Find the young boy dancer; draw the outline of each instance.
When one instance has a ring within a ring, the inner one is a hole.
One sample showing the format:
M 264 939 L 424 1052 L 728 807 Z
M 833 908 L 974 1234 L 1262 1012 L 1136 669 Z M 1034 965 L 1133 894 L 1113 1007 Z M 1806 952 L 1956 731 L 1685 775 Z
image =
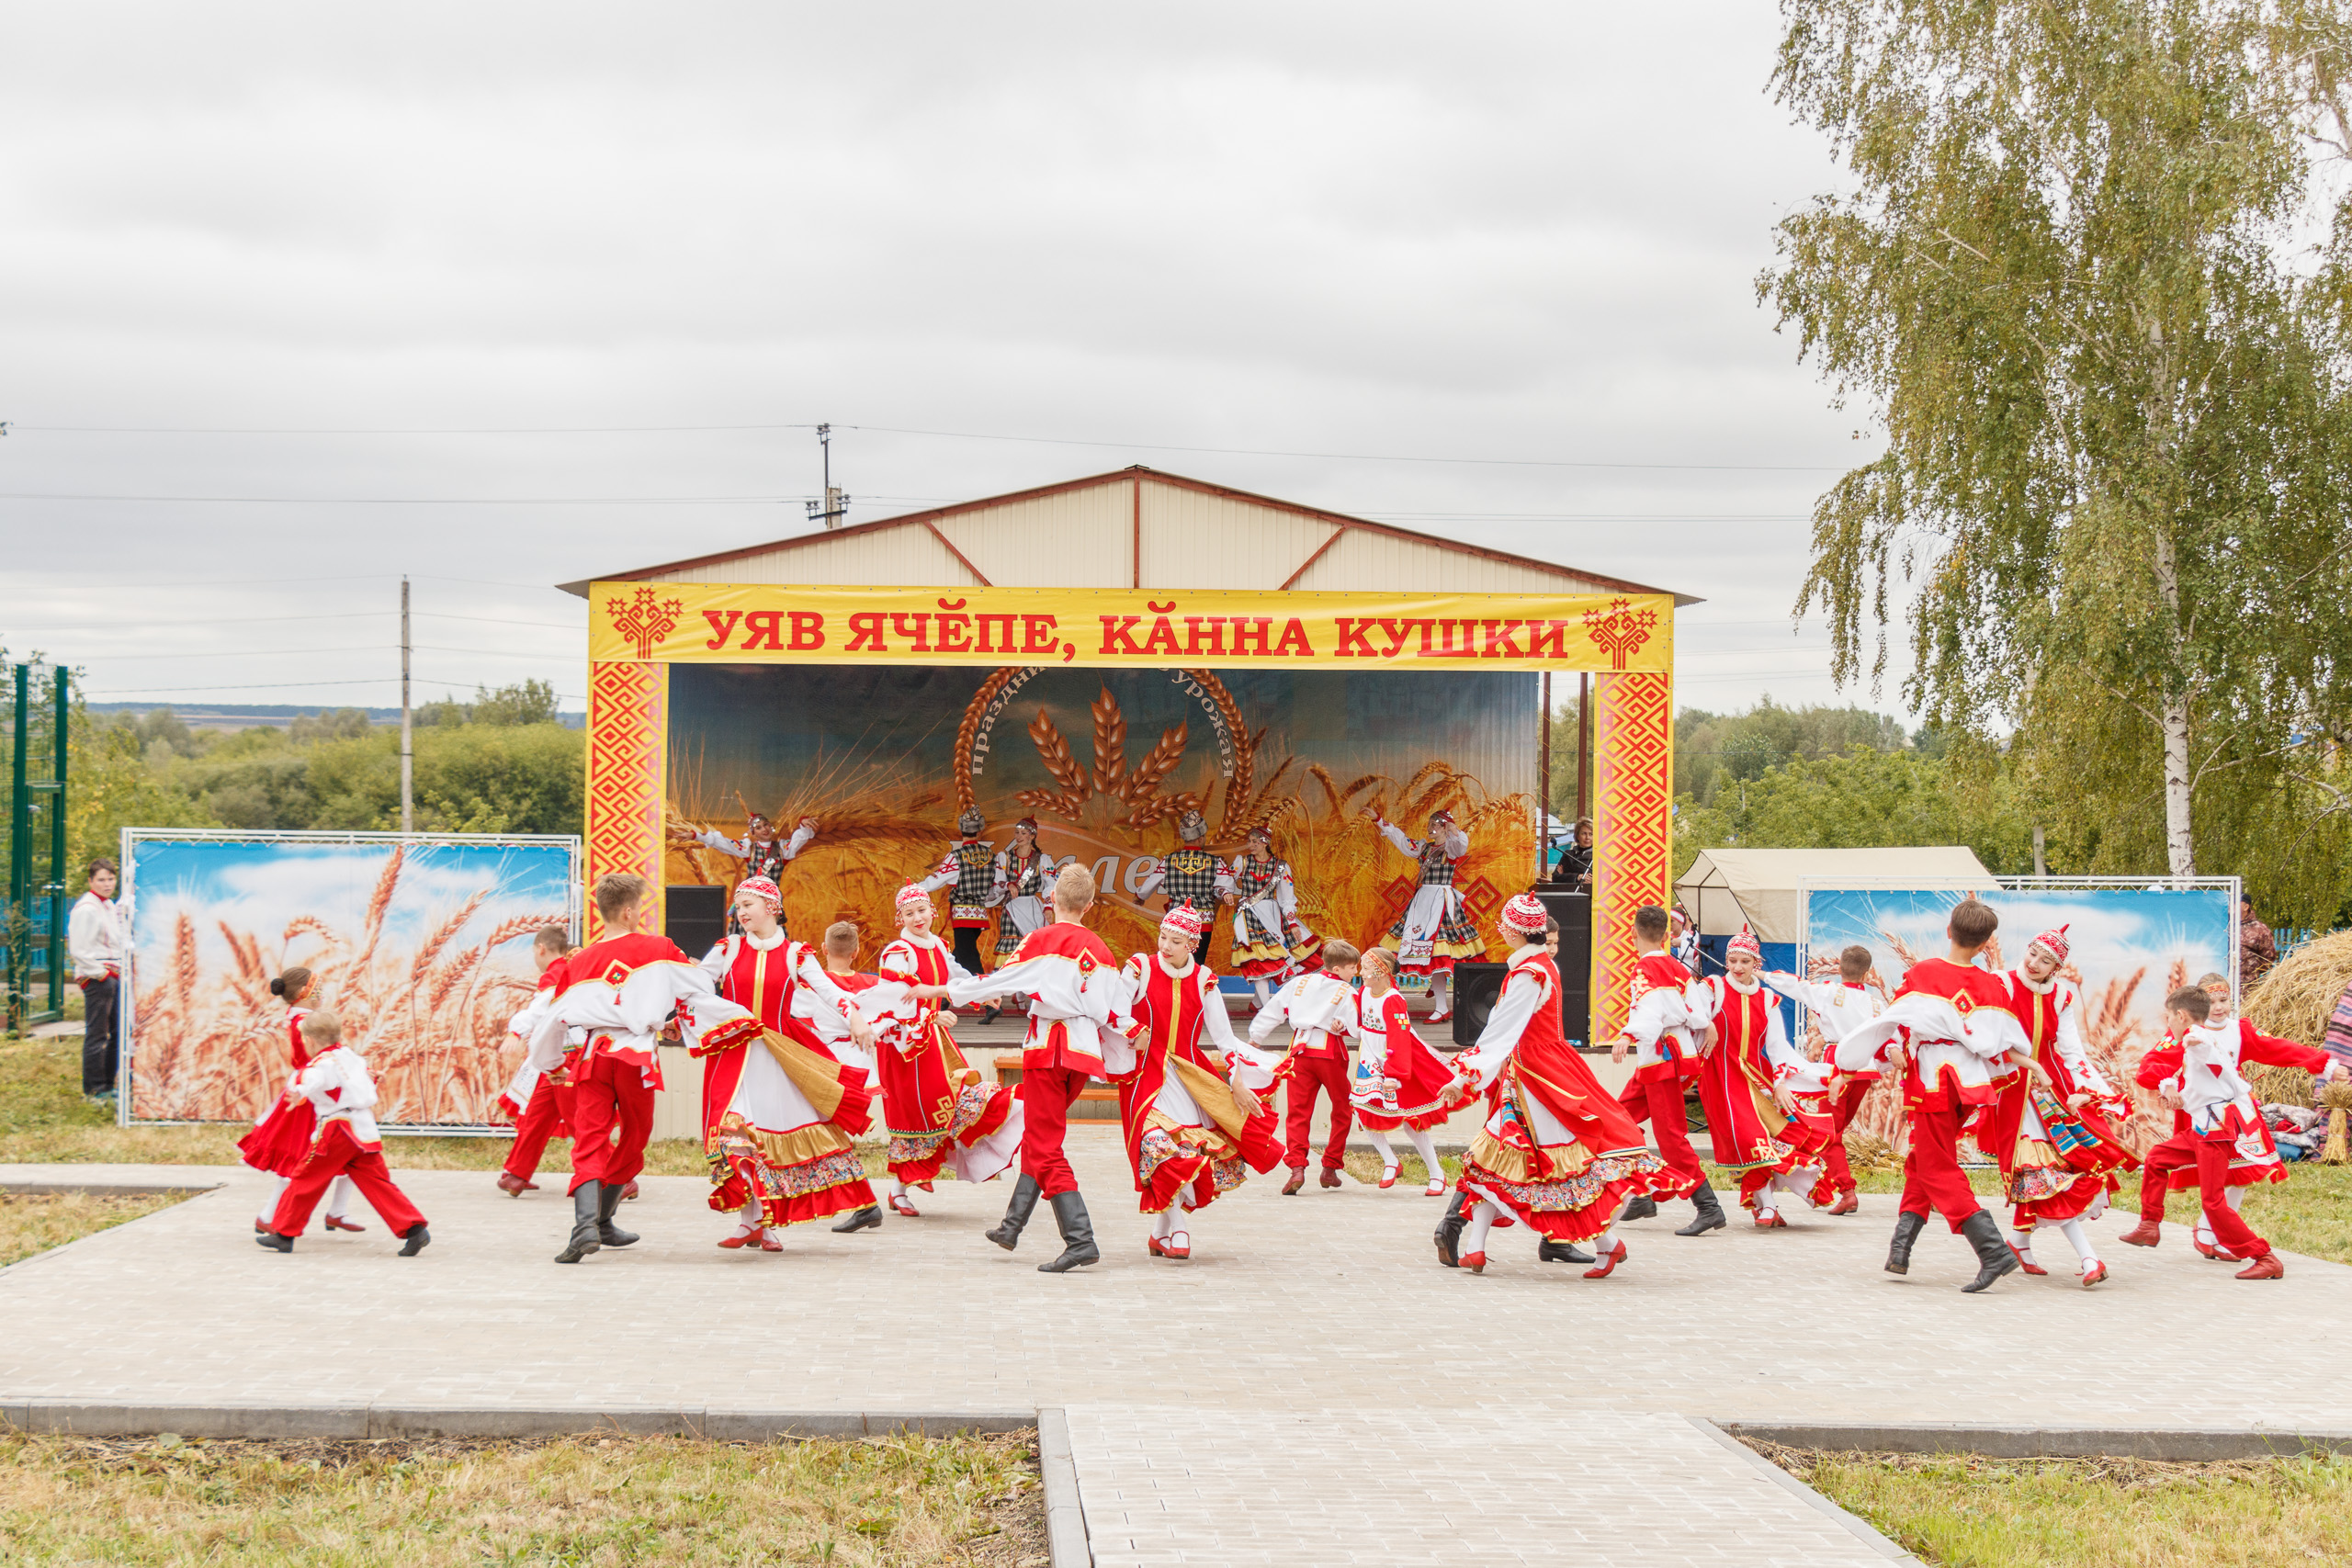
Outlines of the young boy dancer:
M 1499 997 L 1476 1046 L 1455 1057 L 1454 1103 L 1494 1089 L 1496 1107 L 1466 1155 L 1457 1186 L 1474 1200 L 1458 1258 L 1445 1233 L 1438 1240 L 1440 1263 L 1480 1274 L 1487 1264 L 1485 1239 L 1506 1211 L 1552 1242 L 1569 1243 L 1594 1236 L 1598 1263 L 1585 1277 L 1605 1278 L 1625 1260 L 1628 1251 L 1611 1225 L 1625 1198 L 1668 1182 L 1665 1166 L 1645 1145 L 1639 1130 L 1563 1038 L 1558 972 L 1544 951 L 1546 912 L 1539 898 L 1521 893 L 1507 902 L 1498 919 L 1501 937 L 1516 945 Z
M 1835 1043 L 1879 1014 L 1885 998 L 1871 988 L 1871 954 L 1867 947 L 1856 944 L 1846 947 L 1836 961 L 1837 979 L 1803 980 L 1787 973 L 1767 972 L 1763 983 L 1810 1010 L 1826 1045 L 1825 1060 L 1834 1053 Z M 1865 1096 L 1879 1079 L 1876 1072 L 1838 1073 L 1833 1067 L 1825 1088 L 1819 1091 L 1792 1090 L 1800 1109 L 1828 1122 L 1831 1137 L 1822 1153 L 1826 1190 L 1836 1196 L 1825 1212 L 1833 1215 L 1851 1214 L 1859 1211 L 1858 1187 L 1844 1145 L 1844 1138 Z
M 342 1028 L 336 1015 L 321 1010 L 306 1014 L 300 1026 L 311 1055 L 297 1074 L 290 1091 L 302 1097 L 318 1119 L 318 1130 L 309 1154 L 282 1195 L 270 1232 L 255 1236 L 258 1246 L 288 1253 L 308 1223 L 312 1209 L 331 1183 L 348 1176 L 395 1235 L 404 1238 L 399 1256 L 415 1257 L 430 1241 L 425 1220 L 391 1179 L 381 1154 L 380 1134 L 371 1111 L 379 1097 L 364 1059 L 342 1044 Z
M 978 974 L 983 967 L 978 949 L 979 937 L 991 922 L 989 902 L 994 885 L 994 845 L 981 837 L 987 821 L 977 808 L 964 811 L 957 818 L 958 841 L 950 848 L 932 874 L 917 885 L 927 894 L 949 887 L 955 959 L 967 974 Z
M 2282 1279 L 2285 1269 L 2267 1241 L 2251 1228 L 2227 1199 L 2233 1156 L 2251 1157 L 2268 1145 L 2251 1087 L 2239 1069 L 2245 1061 L 2300 1067 L 2324 1080 L 2343 1080 L 2347 1071 L 2327 1053 L 2240 1028 L 2211 1025 L 2211 998 L 2197 987 L 2183 987 L 2166 998 L 2167 1026 L 2181 1046 L 2181 1066 L 2159 1087 L 2165 1103 L 2186 1113 L 2188 1130 L 2150 1150 L 2146 1157 L 2141 1224 L 2120 1239 L 2130 1245 L 2154 1247 L 2160 1241 L 2164 1200 L 2172 1170 L 2194 1164 L 2205 1218 L 2219 1249 L 2250 1263 L 2235 1278 L 2253 1280 Z
M 1426 1196 L 1443 1196 L 1449 1185 L 1429 1130 L 1448 1119 L 1445 1093 L 1453 1075 L 1413 1032 L 1406 997 L 1394 985 L 1395 957 L 1385 949 L 1375 947 L 1361 955 L 1364 983 L 1358 998 L 1362 1024 L 1356 1089 L 1351 1098 L 1357 1123 L 1366 1131 L 1381 1155 L 1384 1168 L 1379 1186 L 1384 1190 L 1395 1185 L 1401 1164 L 1385 1134 L 1401 1125 L 1427 1168 Z
M 1656 1215 L 1658 1198 L 1690 1197 L 1696 1212 L 1692 1220 L 1675 1234 L 1695 1237 L 1728 1224 L 1689 1137 L 1685 1087 L 1697 1076 L 1702 1059 L 1699 1046 L 1709 1025 L 1705 1009 L 1711 998 L 1697 991 L 1690 971 L 1667 951 L 1670 924 L 1667 911 L 1655 905 L 1637 909 L 1634 924 L 1638 955 L 1626 1025 L 1611 1051 L 1613 1063 L 1634 1055 L 1635 1070 L 1619 1098 L 1620 1106 L 1635 1124 L 1648 1121 L 1669 1179 L 1629 1200 L 1620 1218 L 1628 1222 Z
M 946 1014 L 933 1002 L 910 998 L 902 1016 L 889 1019 L 877 1035 L 876 1055 L 889 1137 L 888 1158 L 892 1179 L 888 1201 L 891 1212 L 910 1218 L 920 1214 L 907 1195 L 910 1185 L 930 1190 L 944 1164 L 951 1165 L 958 1179 L 976 1183 L 991 1179 L 1018 1162 L 1024 1122 L 1012 1088 L 989 1085 L 968 1063 L 953 1037 Z M 896 908 L 900 933 L 883 951 L 876 964 L 883 980 L 938 987 L 973 976 L 932 932 L 933 905 L 922 887 L 910 884 L 899 892 Z
M 563 979 L 562 959 L 570 949 L 569 931 L 562 925 L 548 925 L 535 934 L 531 957 L 539 976 L 533 999 L 514 1015 L 509 1032 L 526 1047 L 525 1059 L 496 1103 L 516 1125 L 515 1138 L 495 1183 L 502 1191 L 518 1199 L 524 1191 L 538 1190 L 532 1179 L 551 1138 L 570 1135 L 568 1110 L 572 1091 L 565 1070 L 542 1075 L 529 1065 L 527 1047 L 544 1009 L 559 992 Z M 569 1041 L 566 1058 L 585 1043 L 585 1031 L 573 1031 Z
M 2032 1233 L 2043 1222 L 2056 1226 L 2078 1253 L 2081 1282 L 2086 1289 L 2106 1280 L 2109 1270 L 2093 1250 L 2083 1223 L 2103 1213 L 2120 1185 L 2117 1174 L 2135 1168 L 2139 1162 L 2119 1137 L 2109 1117 L 2131 1117 L 2132 1104 L 2117 1096 L 2088 1055 L 2080 1032 L 2078 993 L 2058 974 L 2069 955 L 2065 926 L 2040 933 L 2028 945 L 2018 966 L 2006 975 L 2015 1012 L 2048 1079 L 2048 1087 L 2022 1073 L 2011 1078 L 1979 1129 L 1979 1142 L 1996 1156 L 2013 1210 L 2013 1247 L 2026 1273 L 2044 1274 L 2032 1254 Z
M 1899 1070 L 1911 1132 L 1901 1208 L 1885 1269 L 1907 1274 L 1912 1247 L 1932 1209 L 1970 1242 L 1980 1269 L 1963 1292 L 1979 1292 L 2020 1266 L 1996 1221 L 1975 1195 L 1959 1164 L 1957 1146 L 1962 1123 L 1997 1097 L 1995 1070 L 2014 1050 L 2019 1062 L 2030 1062 L 2030 1049 L 2015 1018 L 2007 984 L 1973 962 L 1997 929 L 1997 914 L 1973 896 L 1955 905 L 1947 922 L 1948 955 L 1914 963 L 1883 1014 L 1837 1043 L 1834 1063 L 1841 1073 L 1891 1067 Z
M 1243 1184 L 1249 1169 L 1270 1171 L 1282 1158 L 1272 1109 L 1256 1093 L 1272 1089 L 1283 1060 L 1245 1045 L 1235 1037 L 1214 974 L 1193 957 L 1208 921 L 1204 913 L 1181 903 L 1162 918 L 1156 951 L 1133 956 L 1124 972 L 1128 997 L 1114 1024 L 1134 1045 L 1133 1069 L 1118 1077 L 1124 1139 L 1143 1213 L 1153 1218 L 1148 1255 L 1180 1260 L 1190 1257 L 1192 1243 L 1185 1217 Z
M 1289 980 L 1254 1018 L 1249 1030 L 1252 1045 L 1263 1046 L 1277 1027 L 1286 1022 L 1293 1032 L 1288 1058 L 1290 1074 L 1286 1095 L 1285 1159 L 1290 1173 L 1281 1191 L 1295 1196 L 1305 1184 L 1314 1103 L 1318 1095 L 1329 1100 L 1330 1125 L 1321 1161 L 1320 1186 L 1333 1190 L 1342 1185 L 1340 1174 L 1351 1120 L 1349 1083 L 1348 1043 L 1362 1026 L 1352 986 L 1360 968 L 1360 954 L 1350 943 L 1333 941 L 1323 947 L 1323 969 Z
M 2240 1210 L 2253 1184 L 2287 1181 L 2289 1176 L 2266 1123 L 2262 1148 L 2249 1155 L 2233 1145 L 2225 1196 L 2231 1208 Z M 2233 1018 L 2234 1007 L 2228 976 L 2209 971 L 2195 983 L 2212 998 L 2209 1027 L 2219 1029 L 2227 1023 L 2247 1036 L 2250 1044 L 2271 1038 L 2259 1035 L 2243 1018 Z M 2150 1091 L 2160 1091 L 2163 1080 L 2179 1070 L 2183 1047 L 2177 1039 L 2170 1039 L 2143 1056 L 2134 1081 Z M 2218 1261 L 2242 1261 L 2216 1245 L 2214 1235 L 2200 1213 L 2192 1234 L 2192 1244 L 2200 1256 Z M 2167 1179 L 2173 1190 L 2193 1190 L 2199 1185 L 2193 1164 L 2174 1168 Z M 2176 1135 L 2189 1130 L 2186 1113 L 2175 1108 L 2173 1131 Z
M 1082 923 L 1097 895 L 1091 871 L 1074 863 L 1061 871 L 1051 888 L 1056 920 L 1024 939 L 1012 963 L 989 975 L 909 988 L 912 998 L 960 1004 L 1019 992 L 1031 999 L 1020 1094 L 1023 1112 L 1022 1172 L 1001 1223 L 985 1234 L 999 1246 L 1012 1251 L 1042 1195 L 1053 1211 L 1065 1246 L 1061 1254 L 1039 1266 L 1040 1271 L 1062 1272 L 1100 1260 L 1089 1213 L 1064 1150 L 1069 1110 L 1091 1078 L 1132 1070 L 1133 1051 L 1124 1037 L 1105 1031 L 1113 1011 L 1125 1000 L 1117 961 L 1102 940 Z
M 1716 1164 L 1740 1179 L 1741 1201 L 1759 1228 L 1786 1228 L 1776 1195 L 1784 1193 L 1806 1201 L 1819 1171 L 1799 1169 L 1817 1165 L 1830 1138 L 1827 1116 L 1810 1123 L 1797 1112 L 1792 1085 L 1819 1089 L 1826 1071 L 1804 1061 L 1788 1042 L 1777 998 L 1760 983 L 1760 942 L 1745 925 L 1727 945 L 1724 975 L 1703 980 L 1714 1002 L 1699 1076 Z
M 273 1178 L 255 1219 L 255 1234 L 270 1232 L 288 1182 L 302 1169 L 311 1152 L 317 1122 L 311 1103 L 295 1091 L 294 1080 L 311 1057 L 300 1028 L 315 985 L 312 970 L 296 964 L 270 980 L 269 990 L 287 1003 L 290 1072 L 287 1089 L 237 1145 L 243 1163 Z M 357 1232 L 366 1228 L 347 1218 L 354 1189 L 349 1179 L 334 1182 L 322 1223 L 324 1229 Z

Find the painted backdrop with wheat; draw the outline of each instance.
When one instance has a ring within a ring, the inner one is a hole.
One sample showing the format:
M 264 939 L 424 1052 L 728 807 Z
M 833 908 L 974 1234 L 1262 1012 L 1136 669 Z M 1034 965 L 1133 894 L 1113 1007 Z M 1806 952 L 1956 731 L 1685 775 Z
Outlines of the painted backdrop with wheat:
M 152 840 L 134 845 L 135 914 L 130 1114 L 134 1121 L 252 1121 L 282 1091 L 289 1071 L 286 1005 L 269 993 L 269 979 L 289 964 L 310 968 L 317 976 L 308 1005 L 334 1010 L 343 1020 L 346 1041 L 368 1061 L 382 1097 L 377 1114 L 385 1124 L 477 1126 L 496 1121 L 492 1107 L 519 1057 L 506 1027 L 535 985 L 529 937 L 544 925 L 567 921 L 572 855 L 561 845 L 322 843 L 295 840 L 243 842 Z

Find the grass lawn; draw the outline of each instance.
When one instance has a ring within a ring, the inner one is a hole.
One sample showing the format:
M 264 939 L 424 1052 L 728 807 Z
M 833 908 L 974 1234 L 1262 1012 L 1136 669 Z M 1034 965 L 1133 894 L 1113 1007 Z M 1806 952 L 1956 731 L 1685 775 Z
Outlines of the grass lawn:
M 1034 1432 L 994 1437 L 760 1444 L 614 1437 L 516 1442 L 258 1440 L 185 1442 L 174 1438 L 116 1440 L 0 1436 L 0 1561 L 172 1566 L 232 1562 L 247 1568 L 430 1568 L 453 1564 L 584 1568 L 641 1564 L 983 1565 L 987 1568 L 1043 1568 L 1048 1560 Z
M 1820 1452 L 1758 1443 L 1750 1445 L 1932 1564 L 1946 1568 L 2258 1568 L 2352 1558 L 2352 1457 L 2330 1456 L 2204 1463 L 2167 1463 L 2131 1460 L 2009 1461 L 1972 1457 Z
M 152 1213 L 181 1201 L 175 1194 L 107 1196 L 76 1194 L 41 1195 L 0 1195 L 0 1268 L 96 1232 Z

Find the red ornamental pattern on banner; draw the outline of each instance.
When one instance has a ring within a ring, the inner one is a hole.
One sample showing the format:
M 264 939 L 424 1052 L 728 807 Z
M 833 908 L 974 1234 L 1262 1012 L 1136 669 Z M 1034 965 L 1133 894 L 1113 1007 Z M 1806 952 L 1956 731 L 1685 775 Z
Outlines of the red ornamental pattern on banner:
M 1603 674 L 1595 682 L 1597 791 L 1595 891 L 1593 907 L 1592 1042 L 1615 1040 L 1627 1021 L 1630 983 L 1637 958 L 1633 931 L 1633 913 L 1645 904 L 1668 905 L 1671 891 L 1672 683 L 1669 674 L 1629 672 Z
M 630 872 L 645 876 L 657 889 L 662 881 L 662 816 L 667 741 L 666 665 L 608 661 L 592 665 L 586 806 L 587 901 L 585 912 L 587 942 L 604 935 L 592 894 L 596 878 L 610 872 Z

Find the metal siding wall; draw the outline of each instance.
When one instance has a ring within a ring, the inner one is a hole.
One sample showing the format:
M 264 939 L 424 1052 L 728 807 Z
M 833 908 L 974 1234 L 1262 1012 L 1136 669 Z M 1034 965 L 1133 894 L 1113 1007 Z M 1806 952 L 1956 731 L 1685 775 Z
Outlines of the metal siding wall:
M 1147 480 L 1143 487 L 1143 585 L 1182 589 L 1274 590 L 1332 534 L 1334 525 L 1293 513 Z
M 1130 485 L 1123 480 L 1093 489 L 1067 492 L 940 520 L 939 528 L 993 584 L 1000 587 L 1128 587 L 1131 580 L 1132 500 Z
M 767 551 L 659 576 L 655 581 L 824 586 L 972 584 L 972 576 L 929 530 L 918 524 Z
M 1599 586 L 1579 578 L 1536 570 L 1418 541 L 1352 528 L 1294 585 L 1299 592 L 1601 592 Z

